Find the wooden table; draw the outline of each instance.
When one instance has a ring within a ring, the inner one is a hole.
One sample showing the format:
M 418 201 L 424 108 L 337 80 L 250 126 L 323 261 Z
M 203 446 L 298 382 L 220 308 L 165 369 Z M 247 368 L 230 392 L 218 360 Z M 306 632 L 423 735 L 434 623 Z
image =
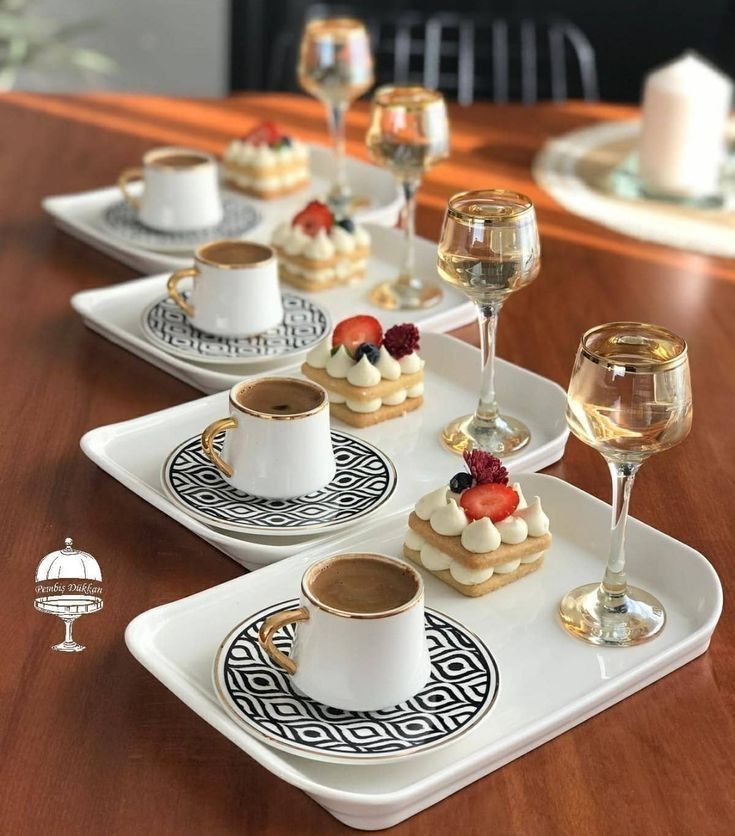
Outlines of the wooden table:
M 0 829 L 3 833 L 330 834 L 345 829 L 307 796 L 272 776 L 192 713 L 137 663 L 123 645 L 124 626 L 140 612 L 236 577 L 243 569 L 96 468 L 78 449 L 79 437 L 90 428 L 159 410 L 196 397 L 199 393 L 87 330 L 68 305 L 72 293 L 133 278 L 130 270 L 56 230 L 39 208 L 43 196 L 105 186 L 152 145 L 183 142 L 220 152 L 227 140 L 259 119 L 275 119 L 306 140 L 324 141 L 324 119 L 317 104 L 298 97 L 267 95 L 211 103 L 136 96 L 44 97 L 18 93 L 0 97 L 0 236 L 3 432 L 0 507 L 5 565 L 0 658 Z M 589 326 L 614 319 L 651 319 L 683 334 L 689 340 L 696 407 L 694 429 L 686 443 L 645 465 L 633 496 L 633 515 L 704 552 L 716 567 L 728 595 L 735 581 L 732 547 L 735 378 L 735 263 L 634 241 L 568 214 L 534 186 L 528 173 L 531 159 L 546 137 L 598 120 L 634 115 L 621 107 L 572 104 L 531 108 L 482 106 L 452 110 L 453 159 L 431 173 L 421 191 L 418 232 L 436 238 L 447 196 L 463 187 L 509 187 L 529 193 L 537 204 L 544 251 L 541 278 L 507 304 L 500 326 L 499 354 L 566 386 L 579 335 Z M 733 752 L 735 748 L 735 620 L 727 607 L 708 653 L 679 671 L 395 828 L 401 834 L 537 833 L 732 833 L 735 823 Z M 48 647 L 60 639 L 61 623 L 33 610 L 33 578 L 37 561 L 70 534 L 101 563 L 106 591 L 104 611 L 77 624 L 75 634 L 90 647 L 83 654 L 55 654 Z M 547 471 L 608 500 L 609 476 L 600 455 L 571 439 L 564 460 Z M 364 103 L 349 114 L 349 151 L 362 158 L 367 112 Z M 476 343 L 471 325 L 460 334 Z

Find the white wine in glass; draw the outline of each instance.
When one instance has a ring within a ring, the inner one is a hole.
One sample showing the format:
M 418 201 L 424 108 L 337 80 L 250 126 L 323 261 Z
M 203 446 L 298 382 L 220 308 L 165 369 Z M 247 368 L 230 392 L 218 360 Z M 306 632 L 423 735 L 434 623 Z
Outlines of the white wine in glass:
M 481 190 L 459 193 L 451 198 L 447 207 L 439 243 L 437 267 L 442 278 L 468 296 L 477 306 L 481 337 L 482 365 L 481 393 L 475 413 L 454 419 L 442 431 L 442 442 L 452 451 L 462 453 L 468 449 L 482 449 L 502 458 L 518 451 L 527 445 L 530 439 L 530 430 L 518 419 L 501 414 L 496 398 L 494 382 L 495 339 L 499 312 L 507 297 L 534 281 L 539 273 L 541 250 L 534 208 L 530 199 L 519 193 L 503 190 Z
M 645 323 L 619 322 L 595 327 L 582 336 L 569 386 L 567 401 L 567 419 L 571 432 L 586 444 L 598 450 L 608 463 L 613 483 L 613 509 L 609 557 L 603 581 L 578 587 L 566 595 L 559 606 L 562 623 L 570 633 L 596 645 L 623 646 L 638 644 L 657 635 L 665 624 L 665 609 L 652 594 L 626 584 L 624 541 L 630 494 L 636 473 L 645 458 L 679 444 L 689 434 L 692 417 L 692 403 L 687 348 L 683 339 L 662 327 Z
M 326 105 L 328 122 L 335 150 L 334 180 L 327 199 L 331 209 L 339 218 L 349 214 L 353 198 L 347 179 L 345 164 L 345 116 L 350 104 L 374 84 L 373 62 L 367 29 L 361 21 L 344 17 L 313 19 L 307 23 L 301 41 L 298 68 L 298 77 L 301 87 Z
M 437 304 L 443 295 L 439 284 L 423 280 L 416 276 L 414 250 L 416 194 L 424 174 L 449 155 L 449 126 L 445 102 L 441 93 L 418 86 L 386 86 L 378 89 L 374 94 L 366 142 L 369 153 L 377 163 L 391 171 L 401 185 L 405 197 L 404 226 L 406 239 L 404 256 L 398 277 L 380 284 L 371 291 L 370 297 L 373 304 L 386 309 L 422 309 Z

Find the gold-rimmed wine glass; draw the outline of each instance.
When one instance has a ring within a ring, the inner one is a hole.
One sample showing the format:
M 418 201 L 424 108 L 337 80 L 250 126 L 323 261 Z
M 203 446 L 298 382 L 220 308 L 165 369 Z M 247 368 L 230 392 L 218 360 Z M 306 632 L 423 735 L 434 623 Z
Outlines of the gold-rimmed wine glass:
M 346 174 L 345 157 L 345 117 L 350 104 L 374 84 L 373 61 L 367 29 L 362 21 L 345 17 L 332 17 L 311 20 L 307 23 L 301 39 L 298 69 L 298 77 L 301 87 L 326 105 L 329 128 L 335 151 L 334 179 L 326 201 L 338 218 L 349 214 L 353 198 Z
M 417 278 L 415 271 L 415 250 L 414 246 L 416 193 L 424 173 L 449 155 L 449 127 L 445 102 L 441 93 L 418 86 L 389 86 L 380 87 L 373 96 L 369 127 L 366 136 L 367 147 L 374 160 L 391 171 L 401 184 L 405 200 L 404 216 L 405 248 L 403 263 L 398 277 L 380 284 L 371 291 L 370 297 L 373 304 L 386 309 L 421 309 L 437 304 L 442 296 L 442 289 L 438 284 Z
M 572 590 L 561 601 L 560 614 L 563 625 L 572 634 L 594 645 L 627 646 L 641 643 L 657 635 L 665 624 L 665 612 L 661 603 L 650 593 L 627 584 L 624 542 L 630 495 L 636 473 L 645 459 L 680 443 L 689 434 L 692 417 L 692 402 L 687 347 L 683 338 L 660 326 L 635 322 L 615 322 L 596 327 L 586 332 L 581 339 L 568 390 L 566 416 L 571 432 L 584 443 L 598 450 L 606 460 L 612 476 L 612 514 L 611 537 L 607 566 L 602 583 L 590 583 Z
M 467 295 L 477 306 L 481 337 L 482 363 L 481 391 L 476 412 L 452 420 L 441 432 L 442 442 L 452 451 L 461 453 L 469 449 L 481 449 L 500 457 L 511 455 L 526 446 L 530 439 L 530 431 L 521 420 L 500 413 L 495 391 L 494 374 L 495 344 L 499 312 L 508 296 L 532 282 L 539 273 L 541 251 L 534 207 L 528 196 L 509 190 L 489 189 L 463 192 L 455 195 L 448 201 L 438 248 L 438 270 L 443 279 Z

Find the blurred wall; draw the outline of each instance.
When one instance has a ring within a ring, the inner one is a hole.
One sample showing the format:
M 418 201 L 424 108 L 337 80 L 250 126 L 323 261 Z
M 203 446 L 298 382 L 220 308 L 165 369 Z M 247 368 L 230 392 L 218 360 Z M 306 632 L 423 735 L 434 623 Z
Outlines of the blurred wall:
M 95 19 L 99 24 L 95 30 L 76 39 L 71 43 L 103 51 L 118 64 L 119 70 L 111 76 L 81 72 L 61 66 L 40 66 L 21 71 L 15 86 L 26 90 L 73 91 L 88 88 L 119 90 L 134 90 L 200 96 L 217 96 L 225 94 L 229 88 L 229 0 L 62 0 L 34 0 L 29 7 L 29 14 L 65 21 Z

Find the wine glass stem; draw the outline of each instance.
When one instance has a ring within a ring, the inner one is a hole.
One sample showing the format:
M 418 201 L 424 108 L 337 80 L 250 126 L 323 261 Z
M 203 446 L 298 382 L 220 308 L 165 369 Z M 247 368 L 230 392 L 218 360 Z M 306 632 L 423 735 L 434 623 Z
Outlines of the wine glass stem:
M 344 101 L 334 103 L 327 103 L 327 110 L 329 130 L 333 141 L 335 167 L 332 194 L 343 197 L 349 194 L 347 182 L 345 156 L 345 118 L 348 105 Z
M 475 420 L 491 423 L 497 419 L 498 413 L 498 407 L 496 399 L 494 379 L 495 365 L 495 348 L 498 317 L 502 304 L 499 300 L 494 302 L 477 304 L 480 329 L 482 365 L 481 388 L 480 398 L 475 414 Z
M 625 568 L 625 558 L 624 543 L 630 496 L 633 485 L 640 463 L 629 462 L 625 463 L 617 462 L 608 459 L 607 463 L 612 477 L 612 516 L 610 550 L 605 574 L 600 589 L 600 601 L 606 608 L 614 610 L 622 605 L 627 594 L 627 582 Z
M 407 287 L 414 287 L 419 283 L 415 278 L 415 229 L 416 195 L 420 181 L 416 179 L 406 179 L 401 182 L 404 195 L 404 202 L 403 223 L 405 239 L 405 244 L 403 261 L 397 284 Z

